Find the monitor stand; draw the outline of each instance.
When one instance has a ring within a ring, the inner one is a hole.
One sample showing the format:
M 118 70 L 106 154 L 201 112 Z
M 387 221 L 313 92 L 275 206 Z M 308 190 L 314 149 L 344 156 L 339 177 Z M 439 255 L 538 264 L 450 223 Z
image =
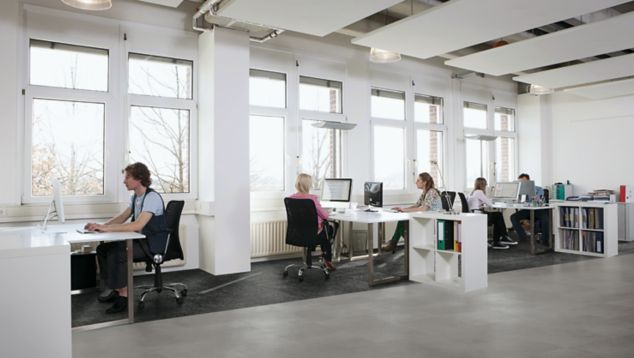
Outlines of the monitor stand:
M 370 205 L 367 206 L 369 207 L 365 210 L 363 211 L 368 212 L 378 212 L 379 210 Z

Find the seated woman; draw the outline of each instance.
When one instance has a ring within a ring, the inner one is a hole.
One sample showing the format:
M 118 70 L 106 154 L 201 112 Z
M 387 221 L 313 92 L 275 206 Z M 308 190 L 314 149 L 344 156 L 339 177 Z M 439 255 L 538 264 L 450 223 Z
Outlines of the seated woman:
M 405 208 L 397 207 L 391 208 L 394 210 L 399 212 L 434 211 L 438 211 L 442 210 L 442 205 L 440 193 L 434 186 L 434 181 L 430 174 L 426 172 L 423 172 L 418 175 L 416 182 L 417 188 L 422 190 L 421 196 L 415 204 Z M 397 225 L 396 229 L 390 242 L 382 246 L 382 251 L 394 251 L 398 242 L 403 235 L 405 230 L 404 221 L 399 221 Z
M 510 245 L 516 245 L 517 243 L 508 237 L 508 234 L 502 213 L 498 211 L 488 211 L 484 213 L 487 215 L 487 224 L 494 226 L 493 244 L 491 247 L 494 249 L 508 249 Z M 480 177 L 475 180 L 474 189 L 468 199 L 469 211 L 480 210 L 486 206 L 491 207 L 493 204 L 489 198 L 485 195 L 487 184 L 487 182 L 485 178 Z
M 324 264 L 331 272 L 337 269 L 332 263 L 332 250 L 330 242 L 326 234 L 325 225 L 329 225 L 325 220 L 329 218 L 329 213 L 321 207 L 320 203 L 317 196 L 309 193 L 309 191 L 312 185 L 312 177 L 307 174 L 301 173 L 297 176 L 295 187 L 297 192 L 288 197 L 295 199 L 311 199 L 314 203 L 317 211 L 318 219 L 317 242 L 324 254 Z

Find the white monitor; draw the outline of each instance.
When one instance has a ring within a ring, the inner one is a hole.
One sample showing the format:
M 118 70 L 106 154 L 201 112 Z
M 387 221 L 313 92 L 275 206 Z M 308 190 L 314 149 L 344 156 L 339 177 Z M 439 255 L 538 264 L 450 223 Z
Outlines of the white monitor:
M 520 187 L 520 182 L 497 182 L 493 194 L 493 199 L 502 201 L 515 200 L 518 198 L 519 191 Z
M 60 223 L 64 223 L 65 219 L 63 199 L 61 193 L 61 188 L 60 183 L 57 179 L 53 179 L 51 183 L 52 183 L 53 193 L 53 200 L 51 204 L 52 205 L 58 221 Z M 50 207 L 49 210 L 50 212 Z
M 350 201 L 352 183 L 352 179 L 348 178 L 332 178 L 328 179 L 324 179 L 322 187 L 321 196 L 321 201 L 348 202 Z

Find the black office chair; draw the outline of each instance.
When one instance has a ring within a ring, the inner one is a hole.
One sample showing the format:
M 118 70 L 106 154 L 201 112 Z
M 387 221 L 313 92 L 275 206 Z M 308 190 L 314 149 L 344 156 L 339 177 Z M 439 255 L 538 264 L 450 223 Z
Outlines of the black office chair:
M 182 304 L 187 293 L 187 286 L 182 283 L 163 283 L 161 265 L 166 261 L 184 258 L 182 249 L 179 238 L 179 227 L 181 214 L 184 206 L 184 201 L 169 201 L 164 212 L 168 232 L 167 239 L 160 252 L 148 252 L 149 248 L 156 245 L 147 245 L 143 251 L 145 253 L 144 257 L 134 260 L 147 263 L 146 271 L 150 272 L 154 269 L 154 285 L 137 286 L 136 288 L 144 290 L 140 296 L 138 304 L 138 309 L 143 309 L 145 304 L 144 302 L 146 295 L 152 292 L 156 292 L 161 293 L 164 289 L 172 292 L 178 304 Z
M 311 252 L 314 251 L 317 244 L 316 234 L 318 229 L 318 220 L 317 211 L 314 202 L 310 199 L 302 199 L 284 198 L 287 216 L 287 229 L 285 242 L 289 245 L 303 247 L 303 260 L 302 264 L 292 264 L 285 267 L 283 273 L 284 278 L 288 276 L 288 270 L 292 267 L 299 267 L 297 276 L 300 282 L 303 281 L 305 270 L 316 269 L 322 271 L 326 280 L 329 279 L 330 272 L 324 265 L 312 266 L 312 256 Z
M 444 210 L 448 211 L 452 210 L 456 195 L 456 192 L 450 191 L 445 191 L 441 192 L 441 201 L 443 209 Z
M 458 193 L 461 203 L 462 210 L 460 210 L 464 213 L 468 213 L 470 212 L 469 207 L 465 194 L 461 192 L 458 192 Z

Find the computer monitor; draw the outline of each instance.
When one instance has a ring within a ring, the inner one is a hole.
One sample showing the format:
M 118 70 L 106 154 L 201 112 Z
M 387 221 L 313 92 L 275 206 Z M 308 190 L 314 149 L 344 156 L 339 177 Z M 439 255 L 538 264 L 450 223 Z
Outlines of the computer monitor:
M 321 201 L 346 202 L 350 202 L 352 183 L 352 179 L 348 178 L 325 178 L 322 185 L 321 197 Z
M 42 225 L 43 229 L 46 229 L 47 223 L 51 218 L 56 217 L 59 223 L 64 223 L 65 219 L 63 199 L 61 192 L 61 187 L 59 181 L 56 179 L 52 179 L 51 182 L 53 194 L 53 199 L 50 204 L 47 212 L 43 220 L 43 224 Z
M 535 184 L 533 180 L 528 180 L 526 181 L 521 181 L 518 196 L 518 200 L 521 202 L 529 202 L 533 199 L 536 194 L 535 189 Z
M 493 193 L 493 201 L 512 201 L 517 199 L 519 194 L 519 190 L 520 184 L 519 182 L 498 182 L 495 186 Z
M 382 187 L 382 182 L 365 182 L 364 185 L 364 205 L 376 207 L 382 207 L 383 192 Z

